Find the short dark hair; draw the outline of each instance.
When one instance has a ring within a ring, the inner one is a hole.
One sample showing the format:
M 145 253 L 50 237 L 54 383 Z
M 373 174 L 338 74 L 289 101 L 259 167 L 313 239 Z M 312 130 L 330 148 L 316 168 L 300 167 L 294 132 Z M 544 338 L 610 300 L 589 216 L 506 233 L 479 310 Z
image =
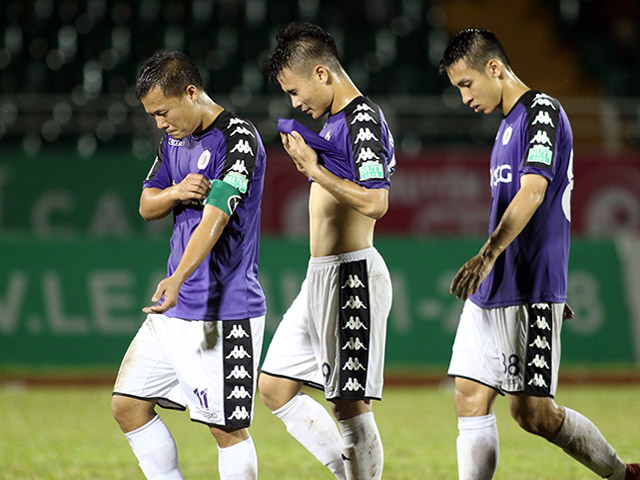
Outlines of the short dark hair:
M 203 90 L 203 82 L 199 70 L 193 61 L 184 53 L 177 51 L 159 51 L 145 61 L 141 67 L 137 78 L 135 94 L 136 98 L 140 99 L 144 97 L 155 87 L 160 87 L 165 96 L 181 96 L 189 85 L 194 85 L 199 89 Z
M 341 69 L 337 47 L 335 41 L 329 33 L 319 26 L 306 22 L 292 22 L 281 30 L 276 36 L 277 46 L 263 65 L 262 71 L 271 81 L 275 83 L 279 74 L 286 68 L 292 68 L 311 61 L 319 60 L 327 64 L 331 68 L 337 71 Z
M 494 33 L 485 29 L 472 29 L 470 28 L 462 31 L 455 35 L 446 49 L 440 62 L 439 69 L 440 73 L 445 73 L 448 68 L 460 60 L 464 60 L 470 67 L 481 72 L 489 60 L 496 58 L 508 67 L 511 68 L 510 62 L 502 45 Z

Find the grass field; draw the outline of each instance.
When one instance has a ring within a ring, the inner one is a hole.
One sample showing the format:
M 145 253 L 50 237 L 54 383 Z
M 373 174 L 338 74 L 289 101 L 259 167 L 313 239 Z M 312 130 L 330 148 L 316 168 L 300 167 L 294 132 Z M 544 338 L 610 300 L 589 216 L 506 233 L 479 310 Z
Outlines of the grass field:
M 25 387 L 7 385 L 0 388 L 0 480 L 59 480 L 143 479 L 134 456 L 109 411 L 110 387 Z M 386 388 L 384 401 L 375 404 L 375 411 L 385 450 L 384 480 L 457 479 L 455 459 L 456 420 L 449 387 L 433 387 L 407 388 Z M 557 401 L 578 410 L 593 420 L 625 460 L 640 460 L 640 432 L 637 422 L 640 417 L 640 386 L 590 386 L 561 386 Z M 496 406 L 501 442 L 500 462 L 496 480 L 594 479 L 598 478 L 552 445 L 521 431 L 509 417 L 506 400 L 499 398 Z M 251 430 L 258 452 L 260 478 L 269 480 L 332 479 L 331 475 L 288 435 L 283 426 L 264 406 L 257 402 L 255 420 Z M 217 479 L 217 453 L 214 441 L 206 427 L 190 422 L 186 413 L 161 411 L 177 442 L 182 470 L 186 479 Z

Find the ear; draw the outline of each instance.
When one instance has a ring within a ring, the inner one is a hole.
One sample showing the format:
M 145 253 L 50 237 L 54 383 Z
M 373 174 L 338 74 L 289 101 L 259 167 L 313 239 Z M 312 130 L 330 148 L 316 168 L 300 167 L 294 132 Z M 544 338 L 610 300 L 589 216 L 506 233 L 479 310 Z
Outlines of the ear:
M 487 62 L 485 70 L 487 74 L 491 77 L 497 78 L 501 76 L 504 68 L 502 62 L 496 59 L 492 59 Z
M 199 92 L 197 87 L 193 85 L 188 85 L 185 89 L 185 94 L 190 100 L 194 101 L 198 100 Z
M 331 76 L 331 72 L 329 70 L 325 65 L 320 64 L 314 67 L 313 74 L 313 78 L 319 81 L 324 84 L 328 83 Z

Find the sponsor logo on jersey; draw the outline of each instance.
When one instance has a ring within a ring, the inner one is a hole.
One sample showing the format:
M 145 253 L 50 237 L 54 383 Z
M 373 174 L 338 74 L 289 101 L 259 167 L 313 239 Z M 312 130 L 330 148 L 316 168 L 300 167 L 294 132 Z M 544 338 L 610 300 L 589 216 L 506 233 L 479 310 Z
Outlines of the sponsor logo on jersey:
M 528 385 L 532 385 L 536 387 L 543 387 L 547 388 L 548 386 L 546 382 L 541 374 L 534 374 L 533 378 L 528 382 Z
M 233 389 L 229 396 L 225 397 L 228 399 L 240 399 L 251 398 L 251 394 L 246 390 L 244 386 L 240 386 L 236 385 Z
M 366 180 L 378 178 L 385 178 L 384 173 L 383 165 L 379 163 L 374 161 L 364 162 L 359 168 L 360 180 Z
M 347 361 L 343 367 L 342 370 L 356 371 L 361 370 L 366 370 L 366 368 L 362 364 L 358 358 L 354 357 L 349 357 Z
M 537 106 L 551 107 L 555 110 L 556 109 L 551 99 L 552 98 L 547 95 L 543 94 L 537 94 L 531 107 L 533 108 Z
M 500 165 L 491 171 L 491 186 L 496 187 L 500 183 L 512 183 L 512 173 L 510 165 Z
M 542 145 L 534 145 L 529 151 L 527 158 L 527 163 L 540 163 L 546 165 L 551 165 L 552 158 L 553 154 L 551 149 Z
M 254 155 L 254 154 L 248 141 L 246 140 L 239 139 L 237 144 L 233 147 L 229 153 L 239 152 L 241 153 Z
M 532 123 L 532 125 L 539 125 L 537 124 L 548 125 L 554 127 L 553 121 L 552 120 L 549 114 L 549 112 L 540 110 L 542 111 L 539 111 L 536 117 Z
M 246 351 L 242 345 L 238 346 L 239 345 L 235 345 L 232 351 L 224 358 L 228 359 L 233 358 L 237 360 L 247 358 L 251 358 L 251 355 Z
M 234 410 L 228 418 L 228 420 L 245 420 L 251 417 L 245 406 L 236 406 Z
M 218 418 L 218 415 L 216 413 L 207 411 L 199 407 L 196 407 L 196 412 L 202 416 L 209 419 L 216 418 Z
M 248 129 L 243 126 L 238 126 L 229 136 L 233 136 L 237 134 L 245 135 L 249 135 L 255 138 L 255 135 Z
M 353 288 L 364 287 L 364 285 L 360 279 L 359 278 L 357 274 L 349 274 L 345 283 L 341 288 L 343 289 L 346 288 Z
M 364 390 L 364 388 L 356 378 L 350 377 L 349 378 L 344 386 L 342 390 L 354 391 L 363 390 Z
M 233 325 L 231 332 L 226 337 L 226 339 L 234 338 L 235 339 L 246 337 L 249 337 L 248 333 L 247 333 L 241 325 Z
M 345 304 L 342 308 L 343 310 L 347 308 L 354 309 L 362 309 L 360 308 L 366 309 L 366 308 L 365 304 L 361 301 L 357 294 L 354 298 L 354 296 L 349 296 L 349 297 Z
M 534 346 L 540 349 L 546 349 L 550 350 L 550 345 L 545 337 L 536 336 L 536 338 L 529 346 L 529 347 L 533 347 Z
M 172 146 L 180 147 L 185 145 L 185 142 L 182 140 L 175 139 L 171 137 L 170 137 L 168 141 L 168 143 L 171 147 Z
M 230 373 L 226 378 L 227 379 L 233 378 L 236 379 L 241 379 L 252 378 L 250 373 L 249 373 L 246 369 L 242 364 L 241 366 L 235 365 L 233 369 Z
M 550 369 L 550 368 L 544 357 L 538 354 L 536 354 L 533 360 L 529 363 L 528 362 L 528 366 L 534 366 L 538 368 L 541 368 Z
M 537 327 L 538 329 L 545 330 L 551 330 L 550 326 L 545 317 L 537 316 L 536 320 L 533 324 L 533 326 Z
M 342 349 L 343 350 L 349 349 L 349 350 L 353 351 L 357 351 L 362 349 L 367 350 L 366 346 L 362 343 L 360 339 L 356 337 L 350 337 L 348 341 Z
M 204 169 L 209 163 L 211 156 L 211 154 L 209 150 L 204 150 L 200 156 L 198 160 L 197 165 L 199 169 Z
M 376 124 L 378 123 L 375 120 L 369 113 L 365 112 L 360 112 L 355 115 L 353 121 L 352 119 L 351 125 L 362 122 L 372 122 Z
M 228 128 L 230 128 L 235 125 L 241 124 L 246 125 L 248 125 L 248 122 L 240 118 L 234 117 L 232 118 L 231 118 L 229 123 Z
M 230 171 L 223 179 L 223 181 L 231 185 L 236 188 L 242 193 L 246 193 L 248 186 L 248 180 L 246 176 L 242 174 L 236 172 Z
M 506 129 L 504 131 L 502 138 L 502 146 L 506 146 L 511 138 L 513 130 L 512 126 L 508 125 Z
M 356 143 L 374 140 L 374 141 L 378 141 L 378 140 L 368 127 L 364 127 L 366 128 L 361 128 L 359 129 L 355 140 L 354 139 L 354 143 Z
M 357 317 L 350 316 L 344 327 L 341 329 L 346 330 L 344 329 L 358 330 L 363 329 L 367 330 L 367 329 L 365 325 L 360 319 L 360 318 L 356 316 Z

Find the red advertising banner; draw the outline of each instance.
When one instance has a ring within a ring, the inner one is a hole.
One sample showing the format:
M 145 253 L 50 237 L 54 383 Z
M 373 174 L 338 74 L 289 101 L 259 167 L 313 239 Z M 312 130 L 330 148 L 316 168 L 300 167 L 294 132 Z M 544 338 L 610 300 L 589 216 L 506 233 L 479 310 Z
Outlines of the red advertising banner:
M 398 155 L 397 169 L 392 179 L 389 211 L 377 226 L 377 233 L 407 233 L 427 235 L 486 235 L 489 201 L 489 151 L 463 151 L 429 150 L 417 156 Z M 613 155 L 577 154 L 574 159 L 575 184 L 572 205 L 572 229 L 574 234 L 605 236 L 629 232 L 640 233 L 640 154 Z M 306 234 L 308 226 L 307 199 L 309 184 L 282 150 L 272 149 L 269 153 L 263 205 L 263 233 Z

